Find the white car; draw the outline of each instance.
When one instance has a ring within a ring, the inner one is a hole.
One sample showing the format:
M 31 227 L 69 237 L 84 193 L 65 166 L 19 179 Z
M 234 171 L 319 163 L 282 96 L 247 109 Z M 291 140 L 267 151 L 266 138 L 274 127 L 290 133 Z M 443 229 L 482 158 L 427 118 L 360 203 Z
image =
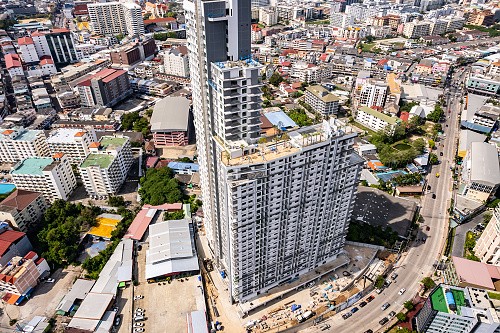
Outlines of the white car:
M 141 332 L 144 332 L 144 328 L 136 328 L 135 327 L 134 332 L 139 332 L 137 333 Z
M 56 280 L 52 278 L 48 278 L 44 281 L 47 283 L 54 283 L 55 281 Z
M 403 295 L 406 291 L 405 287 L 404 289 L 403 287 L 398 293 L 399 295 Z
M 144 325 L 144 323 L 136 322 L 135 324 L 134 322 L 134 327 L 143 327 Z

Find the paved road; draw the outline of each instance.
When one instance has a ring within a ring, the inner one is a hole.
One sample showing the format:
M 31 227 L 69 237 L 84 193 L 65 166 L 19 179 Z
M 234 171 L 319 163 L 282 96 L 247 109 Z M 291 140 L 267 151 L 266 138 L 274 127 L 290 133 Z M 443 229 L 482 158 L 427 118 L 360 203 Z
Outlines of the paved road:
M 484 216 L 486 212 L 483 212 L 467 222 L 456 227 L 456 229 L 453 246 L 452 251 L 452 255 L 462 257 L 464 248 L 466 232 L 470 230 L 475 228 L 479 223 L 483 222 Z
M 440 158 L 441 164 L 434 166 L 428 177 L 428 183 L 431 187 L 431 193 L 436 193 L 436 199 L 432 199 L 432 195 L 425 195 L 422 200 L 421 213 L 424 220 L 420 237 L 425 236 L 428 240 L 424 243 L 414 244 L 403 256 L 395 270 L 399 275 L 396 281 L 380 295 L 376 295 L 375 300 L 370 303 L 347 320 L 343 320 L 339 314 L 324 322 L 331 325 L 330 332 L 341 333 L 362 332 L 369 329 L 375 331 L 380 329 L 379 321 L 391 311 L 401 312 L 403 303 L 417 294 L 420 287 L 419 282 L 426 276 L 430 276 L 433 271 L 433 265 L 435 261 L 440 259 L 442 250 L 445 244 L 448 228 L 448 210 L 452 193 L 452 187 L 453 181 L 450 166 L 454 161 L 459 130 L 460 97 L 453 96 L 451 104 L 451 110 L 443 126 L 446 136 L 439 143 L 437 154 L 444 152 Z M 303 332 L 318 332 L 321 325 L 303 330 Z M 390 302 L 391 306 L 386 310 L 382 312 L 381 307 L 385 302 Z M 404 287 L 408 290 L 403 296 L 398 295 L 399 290 Z M 454 77 L 458 78 L 461 73 L 456 73 Z M 439 178 L 435 177 L 437 173 L 441 174 Z

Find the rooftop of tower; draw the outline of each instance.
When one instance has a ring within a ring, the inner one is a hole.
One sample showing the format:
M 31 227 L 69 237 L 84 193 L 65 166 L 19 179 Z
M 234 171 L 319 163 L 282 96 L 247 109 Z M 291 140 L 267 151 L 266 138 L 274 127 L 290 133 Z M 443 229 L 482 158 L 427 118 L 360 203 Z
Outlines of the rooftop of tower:
M 280 158 L 297 153 L 306 147 L 321 143 L 333 137 L 340 137 L 346 134 L 354 132 L 351 127 L 345 125 L 339 121 L 332 118 L 330 122 L 324 121 L 320 124 L 299 128 L 289 132 L 285 131 L 272 138 L 267 138 L 267 141 L 261 140 L 255 144 L 249 144 L 244 141 L 233 142 L 231 146 L 226 148 L 226 152 L 222 154 L 221 159 L 226 166 L 238 166 L 257 163 L 261 163 L 274 160 Z M 225 146 L 220 138 L 215 137 L 222 146 Z
M 215 65 L 221 69 L 228 69 L 236 67 L 253 67 L 257 68 L 258 67 L 262 67 L 262 65 L 257 61 L 256 61 L 249 56 L 247 58 L 234 61 L 228 60 L 229 61 L 218 62 L 214 62 Z

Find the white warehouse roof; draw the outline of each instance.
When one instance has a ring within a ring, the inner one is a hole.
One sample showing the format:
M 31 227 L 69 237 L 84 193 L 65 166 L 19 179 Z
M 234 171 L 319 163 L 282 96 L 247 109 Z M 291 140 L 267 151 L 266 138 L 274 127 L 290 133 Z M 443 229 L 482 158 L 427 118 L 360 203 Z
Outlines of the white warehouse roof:
M 154 132 L 187 131 L 188 129 L 190 107 L 191 101 L 184 97 L 166 97 L 155 104 L 152 116 L 150 121 L 151 125 L 151 131 Z

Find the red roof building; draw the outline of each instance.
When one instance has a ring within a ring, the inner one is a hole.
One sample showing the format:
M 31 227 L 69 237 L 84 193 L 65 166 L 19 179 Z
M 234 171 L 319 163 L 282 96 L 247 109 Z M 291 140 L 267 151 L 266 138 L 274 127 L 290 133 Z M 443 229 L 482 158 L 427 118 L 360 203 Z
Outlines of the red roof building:
M 19 44 L 17 45 L 29 45 L 34 44 L 33 39 L 30 37 L 21 37 L 23 38 L 19 38 L 17 43 Z
M 22 67 L 22 63 L 21 63 L 19 55 L 15 54 L 8 54 L 6 55 L 5 56 L 6 68 L 8 69 Z

